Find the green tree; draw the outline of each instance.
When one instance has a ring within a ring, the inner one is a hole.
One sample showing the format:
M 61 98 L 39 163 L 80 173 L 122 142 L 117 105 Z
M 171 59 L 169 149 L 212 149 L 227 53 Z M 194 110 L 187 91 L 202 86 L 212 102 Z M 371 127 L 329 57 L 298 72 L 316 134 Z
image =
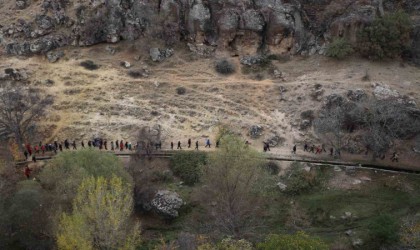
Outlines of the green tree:
M 220 149 L 209 156 L 209 160 L 207 164 L 204 168 L 203 179 L 204 184 L 200 198 L 209 200 L 204 201 L 205 204 L 214 204 L 207 207 L 209 218 L 206 226 L 213 226 L 216 234 L 217 233 L 239 237 L 247 233 L 252 233 L 261 221 L 260 214 L 262 207 L 262 195 L 269 176 L 268 172 L 263 170 L 263 162 L 259 153 L 245 145 L 242 139 L 231 135 L 227 135 L 220 140 Z
M 202 170 L 202 166 L 206 164 L 206 154 L 202 152 L 188 151 L 183 152 L 178 152 L 173 155 L 170 162 L 171 169 L 173 170 L 174 174 L 178 176 L 188 185 L 193 185 L 199 181 Z
M 264 242 L 258 244 L 257 248 L 261 250 L 325 250 L 329 249 L 327 245 L 322 241 L 318 238 L 310 236 L 303 232 L 299 232 L 293 235 L 275 235 L 277 234 L 269 235 Z
M 133 198 L 132 185 L 124 183 L 122 179 L 115 176 L 108 180 L 103 177 L 96 178 L 92 177 L 86 178 L 81 184 L 73 203 L 73 210 L 72 214 L 62 214 L 59 225 L 57 235 L 57 243 L 58 249 L 69 250 L 78 249 L 82 250 L 97 249 L 135 249 L 140 242 L 139 228 L 139 224 L 130 222 L 133 211 Z
M 410 40 L 411 24 L 409 15 L 401 11 L 395 13 L 387 14 L 382 17 L 377 17 L 372 24 L 364 28 L 360 33 L 358 38 L 359 42 L 358 48 L 362 55 L 375 59 L 392 58 L 400 56 L 402 52 L 409 44 Z
M 345 39 L 343 38 L 336 38 L 328 47 L 326 53 L 327 56 L 339 59 L 342 59 L 348 56 L 354 52 L 354 51 L 351 44 Z
M 63 152 L 56 157 L 45 167 L 41 173 L 40 178 L 44 187 L 48 190 L 52 191 L 55 201 L 59 204 L 70 206 L 73 199 L 83 179 L 87 177 L 101 177 L 110 178 L 114 175 L 122 178 L 124 182 L 131 184 L 132 182 L 132 178 L 125 170 L 122 164 L 116 156 L 102 152 L 91 150 L 80 150 L 76 151 Z

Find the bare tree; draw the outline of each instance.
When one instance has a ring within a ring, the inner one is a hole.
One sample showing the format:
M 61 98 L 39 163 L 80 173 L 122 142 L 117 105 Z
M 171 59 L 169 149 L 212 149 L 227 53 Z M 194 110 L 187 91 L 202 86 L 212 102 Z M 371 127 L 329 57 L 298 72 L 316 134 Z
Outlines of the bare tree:
M 23 143 L 27 136 L 29 130 L 34 127 L 39 120 L 45 115 L 46 110 L 53 102 L 52 96 L 42 96 L 38 90 L 21 86 L 13 86 L 9 83 L 5 83 L 0 90 L 0 129 L 5 133 L 14 137 L 21 151 L 24 151 Z
M 146 126 L 142 127 L 138 133 L 137 138 L 137 147 L 136 151 L 138 156 L 149 156 L 155 151 L 161 147 L 162 143 L 165 139 L 166 138 L 166 134 L 164 130 L 161 125 L 155 125 L 152 127 Z
M 335 156 L 340 157 L 340 152 L 343 146 L 343 142 L 345 141 L 346 132 L 342 129 L 345 125 L 346 121 L 346 116 L 344 110 L 344 108 L 340 106 L 336 106 L 328 109 L 322 110 L 318 118 L 314 122 L 314 126 L 315 132 L 323 136 L 326 141 L 333 147 L 335 152 Z

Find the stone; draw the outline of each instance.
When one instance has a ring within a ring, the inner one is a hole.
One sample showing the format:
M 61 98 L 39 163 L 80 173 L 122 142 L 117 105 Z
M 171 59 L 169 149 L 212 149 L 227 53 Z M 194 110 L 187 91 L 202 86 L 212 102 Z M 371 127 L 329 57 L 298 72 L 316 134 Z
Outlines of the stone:
M 299 127 L 301 130 L 305 130 L 309 128 L 312 124 L 313 123 L 309 120 L 305 119 L 301 121 Z
M 336 172 L 340 172 L 343 170 L 338 166 L 334 166 L 334 171 Z
M 352 184 L 354 185 L 358 185 L 362 183 L 362 181 L 358 179 L 354 179 L 356 180 L 353 180 Z
M 116 48 L 112 46 L 106 46 L 105 50 L 110 54 L 113 55 L 116 53 Z
M 335 94 L 331 94 L 326 97 L 325 103 L 324 103 L 327 108 L 339 107 L 343 105 L 344 103 L 344 99 L 341 95 Z
M 400 96 L 400 94 L 395 90 L 391 90 L 389 86 L 384 84 L 376 83 L 374 83 L 373 86 L 374 87 L 373 94 L 378 100 L 384 100 L 392 98 L 399 98 Z
M 364 90 L 360 89 L 355 89 L 357 90 L 349 90 L 347 93 L 348 100 L 349 99 L 353 101 L 357 101 L 355 102 L 361 101 L 367 98 L 367 95 Z
M 354 239 L 352 241 L 352 245 L 355 247 L 361 247 L 359 246 L 363 245 L 363 240 L 359 238 Z
M 254 139 L 255 139 L 261 136 L 263 131 L 263 127 L 259 125 L 254 125 L 250 127 L 249 132 L 249 136 Z
M 251 56 L 247 55 L 249 56 L 244 56 L 240 59 L 240 63 L 244 65 L 250 66 L 255 65 L 260 65 L 264 63 L 266 63 L 267 59 L 263 56 L 258 55 L 254 56 Z
M 25 9 L 30 6 L 30 2 L 31 4 L 30 0 L 17 0 L 16 3 L 16 8 L 21 10 Z
M 173 49 L 169 49 L 169 48 L 161 50 L 162 49 L 156 48 L 151 48 L 149 52 L 150 58 L 155 62 L 160 62 L 172 56 L 174 52 Z
M 131 66 L 130 62 L 126 61 L 124 61 L 120 63 L 121 66 L 128 69 L 128 68 L 132 67 Z
M 361 178 L 360 176 L 360 180 L 365 181 L 371 181 L 371 178 L 366 176 L 362 176 Z
M 285 191 L 287 189 L 287 185 L 281 182 L 279 182 L 276 184 L 281 191 Z
M 346 166 L 345 168 L 346 172 L 351 173 L 355 172 L 356 169 L 355 166 Z
M 173 219 L 179 216 L 178 210 L 179 210 L 184 203 L 183 201 L 177 193 L 167 190 L 159 190 L 156 194 L 151 202 L 151 206 L 157 213 L 165 218 L 169 219 Z
M 353 231 L 352 230 L 349 230 L 345 231 L 345 233 L 347 236 L 351 236 L 353 233 Z
M 64 52 L 62 51 L 51 51 L 47 53 L 46 56 L 49 62 L 52 63 L 56 62 L 61 58 L 64 56 Z

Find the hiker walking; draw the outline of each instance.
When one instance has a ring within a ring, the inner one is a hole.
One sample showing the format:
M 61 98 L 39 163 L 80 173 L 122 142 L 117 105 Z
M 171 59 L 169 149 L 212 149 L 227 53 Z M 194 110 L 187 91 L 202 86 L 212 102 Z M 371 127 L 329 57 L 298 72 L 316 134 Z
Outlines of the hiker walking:
M 122 140 L 120 142 L 120 151 L 123 151 L 124 149 L 124 144 Z
M 81 147 L 84 148 L 85 148 L 85 145 L 83 139 L 81 142 Z
M 206 139 L 206 143 L 205 148 L 209 147 L 210 149 L 211 147 L 210 139 Z
M 293 152 L 292 150 L 293 154 L 296 154 L 296 148 L 297 150 L 296 145 L 293 146 Z
M 63 150 L 62 144 L 60 142 L 59 145 L 59 149 L 61 153 Z
M 35 155 L 36 154 L 32 155 L 32 160 L 35 164 L 37 160 Z
M 182 149 L 181 144 L 181 142 L 179 140 L 178 143 L 177 149 Z
M 191 146 L 191 139 L 188 139 L 188 148 L 192 147 Z
M 199 142 L 197 140 L 195 143 L 195 150 L 198 150 L 199 144 Z
M 26 147 L 27 150 L 30 157 L 32 154 L 32 149 L 30 144 L 27 144 Z
M 321 145 L 321 149 L 323 152 L 327 152 L 324 144 Z
M 105 150 L 109 150 L 107 148 L 107 140 L 104 141 L 104 146 Z
M 399 156 L 397 152 L 394 152 L 391 158 L 392 162 L 398 162 Z
M 114 151 L 114 141 L 111 141 L 111 150 Z
M 45 145 L 42 145 L 41 147 L 42 155 L 44 155 L 45 151 L 46 150 Z
M 267 147 L 265 142 L 263 142 L 263 151 L 266 152 L 267 151 Z
M 172 141 L 170 145 L 171 146 L 171 150 L 175 149 L 174 148 L 174 143 Z
M 220 144 L 220 140 L 217 140 L 216 143 L 216 148 L 218 148 Z
M 77 150 L 76 143 L 75 139 L 72 144 L 73 150 Z
M 330 155 L 332 156 L 334 151 L 333 148 L 330 148 Z
M 265 144 L 266 150 L 266 151 L 270 151 L 270 146 L 268 142 L 262 142 Z
M 88 144 L 89 149 L 92 145 L 92 141 L 89 140 L 88 143 Z
M 126 140 L 125 144 L 125 148 L 127 151 L 128 147 L 128 142 Z
M 54 145 L 57 150 L 58 148 L 58 142 L 56 141 L 54 141 Z
M 307 152 L 308 150 L 308 145 L 306 142 L 304 145 L 304 152 Z
M 128 144 L 128 150 L 131 151 L 132 149 L 132 145 L 130 141 Z
M 30 178 L 30 174 L 32 170 L 30 169 L 28 165 L 27 165 L 24 170 L 24 174 L 28 180 Z
M 69 147 L 69 143 L 67 138 L 64 142 L 65 149 L 67 149 L 68 151 Z
M 313 145 L 310 147 L 310 151 L 308 152 L 315 153 L 314 149 L 315 151 L 315 145 Z
M 24 152 L 25 160 L 28 160 L 28 152 L 25 150 Z

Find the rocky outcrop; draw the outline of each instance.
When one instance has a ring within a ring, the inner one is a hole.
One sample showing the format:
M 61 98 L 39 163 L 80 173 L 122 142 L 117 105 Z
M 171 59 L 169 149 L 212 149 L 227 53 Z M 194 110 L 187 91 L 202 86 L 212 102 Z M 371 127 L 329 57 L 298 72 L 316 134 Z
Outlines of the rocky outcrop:
M 326 44 L 335 37 L 344 37 L 355 43 L 358 31 L 369 23 L 384 11 L 394 11 L 400 6 L 413 15 L 418 15 L 419 1 L 405 0 L 397 5 L 392 1 L 381 1 L 371 0 L 361 1 L 345 0 L 341 1 L 325 0 L 321 1 L 309 0 L 284 1 L 276 0 L 243 1 L 231 0 L 222 1 L 210 0 L 164 0 L 160 1 L 142 0 L 98 0 L 84 1 L 62 0 L 58 1 L 43 0 L 38 13 L 28 14 L 28 18 L 18 18 L 10 23 L 2 23 L 0 34 L 0 41 L 10 55 L 29 55 L 47 52 L 58 47 L 69 45 L 80 46 L 88 46 L 104 42 L 115 43 L 121 40 L 131 40 L 149 38 L 160 38 L 169 46 L 184 40 L 193 46 L 216 46 L 220 50 L 233 50 L 241 56 L 263 52 L 311 55 L 317 53 L 323 53 Z M 419 25 L 415 24 L 415 28 L 412 35 L 413 49 L 410 56 L 416 60 L 420 60 Z M 21 16 L 25 16 L 25 11 L 30 11 L 31 0 L 16 0 L 16 8 L 22 11 Z M 48 39 L 50 45 L 37 45 Z

